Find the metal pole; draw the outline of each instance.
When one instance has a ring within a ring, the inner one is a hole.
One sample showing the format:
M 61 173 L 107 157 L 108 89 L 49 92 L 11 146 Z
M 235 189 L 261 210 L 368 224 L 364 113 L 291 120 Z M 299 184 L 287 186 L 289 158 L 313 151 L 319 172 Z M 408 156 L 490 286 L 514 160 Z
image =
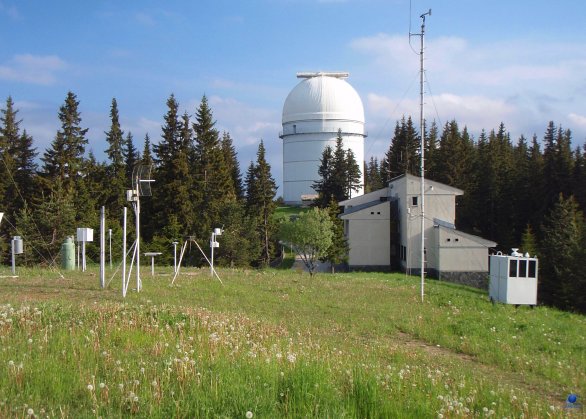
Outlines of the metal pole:
M 137 292 L 140 292 L 141 288 L 140 269 L 140 204 L 138 190 L 138 183 L 137 181 L 136 200 L 136 204 L 135 208 L 136 214 L 136 282 Z
M 177 271 L 177 246 L 178 242 L 174 241 L 176 242 L 173 242 L 174 248 L 174 273 L 178 272 Z
M 426 15 L 431 15 L 431 8 L 429 12 L 425 13 L 420 16 L 422 20 L 420 39 L 420 113 L 420 120 L 421 140 L 420 155 L 421 159 L 420 168 L 420 189 L 421 209 L 420 213 L 421 221 L 421 241 L 420 258 L 421 280 L 421 301 L 424 302 L 425 272 L 425 189 L 425 168 L 424 164 L 425 160 L 424 156 L 425 148 L 424 103 L 424 42 L 425 20 Z
M 214 248 L 215 234 L 212 232 L 210 245 L 211 249 L 211 254 L 210 273 L 213 278 L 214 268 L 213 269 L 214 262 Z
M 127 234 L 127 207 L 123 207 L 123 241 L 122 264 L 122 289 L 123 297 L 127 296 L 126 295 L 126 262 Z
M 100 226 L 100 284 L 101 288 L 105 288 L 105 207 L 103 206 L 101 207 Z
M 112 229 L 109 229 L 109 261 L 110 269 L 112 269 Z
M 82 242 L 82 272 L 85 272 L 86 268 L 86 256 L 85 245 L 86 243 L 84 239 Z
M 11 242 L 12 264 L 12 275 L 14 275 L 16 274 L 15 269 L 15 242 L 13 238 Z
M 150 276 L 154 276 L 154 261 L 155 257 L 153 256 L 151 256 L 151 273 L 152 275 Z

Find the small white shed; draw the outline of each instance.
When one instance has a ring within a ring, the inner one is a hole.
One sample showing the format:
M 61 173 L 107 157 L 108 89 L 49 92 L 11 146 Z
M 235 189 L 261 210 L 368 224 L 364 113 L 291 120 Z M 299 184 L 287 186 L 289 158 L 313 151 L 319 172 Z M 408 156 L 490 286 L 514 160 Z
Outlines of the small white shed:
M 537 305 L 538 259 L 523 255 L 517 252 L 517 249 L 513 249 L 512 255 L 490 255 L 490 272 L 489 295 L 491 300 L 508 304 L 523 305 Z

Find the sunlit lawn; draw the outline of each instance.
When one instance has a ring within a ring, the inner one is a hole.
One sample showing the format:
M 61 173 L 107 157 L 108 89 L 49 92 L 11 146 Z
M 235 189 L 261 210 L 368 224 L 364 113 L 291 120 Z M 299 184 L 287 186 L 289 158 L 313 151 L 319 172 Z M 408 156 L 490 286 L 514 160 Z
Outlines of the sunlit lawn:
M 184 269 L 171 287 L 172 269 L 157 268 L 154 277 L 143 267 L 143 292 L 130 291 L 126 299 L 121 297 L 121 275 L 107 271 L 108 288 L 100 289 L 97 269 L 91 267 L 87 273 L 59 273 L 36 269 L 19 268 L 19 278 L 0 277 L 0 417 L 82 417 L 86 416 L 199 417 L 383 417 L 562 416 L 568 394 L 586 395 L 586 318 L 540 306 L 534 309 L 490 304 L 485 292 L 435 281 L 427 281 L 425 304 L 420 302 L 418 279 L 399 274 L 360 273 L 310 276 L 289 270 L 218 270 L 224 285 L 210 277 L 209 269 Z

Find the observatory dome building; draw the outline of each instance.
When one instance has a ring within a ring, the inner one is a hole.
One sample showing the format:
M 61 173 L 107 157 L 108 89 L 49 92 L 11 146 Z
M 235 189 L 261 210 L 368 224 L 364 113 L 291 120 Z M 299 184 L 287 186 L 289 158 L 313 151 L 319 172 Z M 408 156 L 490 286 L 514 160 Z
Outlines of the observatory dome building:
M 328 144 L 334 150 L 339 129 L 341 130 L 344 149 L 351 149 L 362 171 L 364 156 L 365 121 L 363 104 L 358 94 L 351 85 L 343 79 L 348 78 L 348 73 L 315 72 L 317 73 L 298 73 L 297 77 L 302 79 L 288 95 L 283 106 L 282 121 L 283 130 L 280 137 L 283 141 L 283 197 L 286 204 L 301 205 L 303 199 L 316 194 L 312 184 L 320 179 L 318 172 L 323 151 Z M 353 197 L 364 194 L 362 185 L 358 192 L 353 192 Z M 364 172 L 359 183 L 364 184 Z

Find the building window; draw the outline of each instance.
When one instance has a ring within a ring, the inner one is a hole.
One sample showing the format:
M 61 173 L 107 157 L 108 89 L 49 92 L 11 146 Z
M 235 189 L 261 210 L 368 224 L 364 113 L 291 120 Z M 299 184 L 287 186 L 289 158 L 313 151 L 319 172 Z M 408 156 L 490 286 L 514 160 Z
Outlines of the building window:
M 535 278 L 537 269 L 536 262 L 535 260 L 529 260 L 528 273 L 528 277 L 531 278 Z
M 405 246 L 401 245 L 400 248 L 400 258 L 401 260 L 406 262 L 407 258 L 407 250 Z
M 417 196 L 413 196 L 412 199 L 412 206 L 417 206 L 418 204 L 418 198 Z
M 527 260 L 525 260 L 521 259 L 520 261 L 519 259 L 519 272 L 518 276 L 521 277 L 526 277 L 527 275 Z
M 296 134 L 297 133 L 296 129 L 296 125 L 294 123 L 293 126 L 293 133 Z
M 518 276 L 517 271 L 518 264 L 518 260 L 514 259 L 510 259 L 512 260 L 509 260 L 509 277 L 513 278 Z

